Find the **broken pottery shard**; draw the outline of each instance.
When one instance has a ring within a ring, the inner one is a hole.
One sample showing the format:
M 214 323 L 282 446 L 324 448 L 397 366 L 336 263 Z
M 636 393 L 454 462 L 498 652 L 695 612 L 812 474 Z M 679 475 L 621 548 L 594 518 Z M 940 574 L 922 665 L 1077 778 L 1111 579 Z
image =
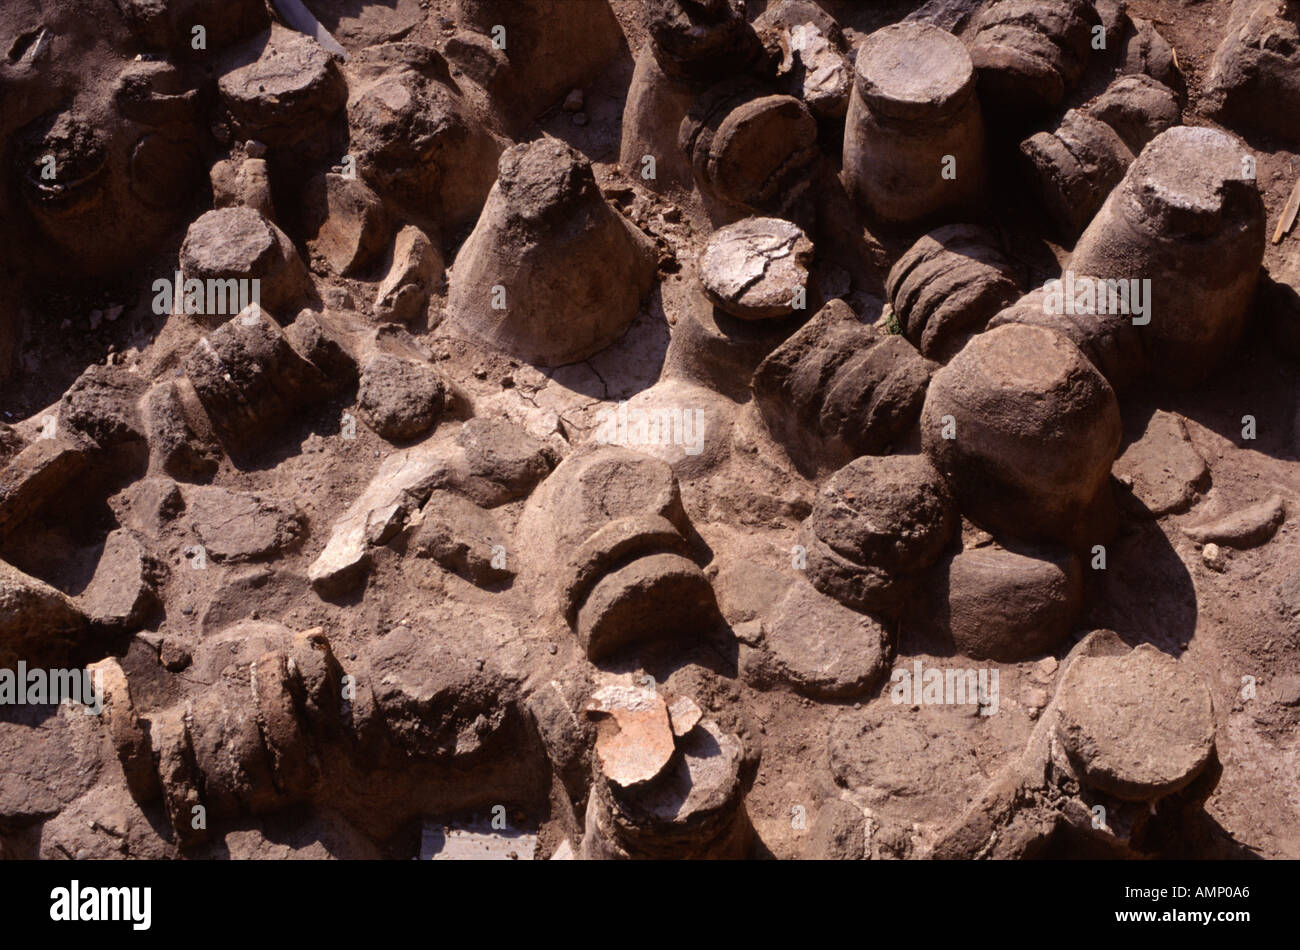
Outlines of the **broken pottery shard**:
M 684 695 L 677 695 L 667 703 L 668 712 L 672 730 L 674 735 L 679 738 L 689 733 L 702 718 L 703 712 L 693 699 Z
M 807 306 L 808 267 L 813 253 L 812 243 L 798 226 L 778 218 L 749 218 L 720 229 L 711 236 L 700 261 L 700 276 L 705 295 L 717 306 L 740 319 L 757 320 L 787 316 L 802 303 Z
M 497 554 L 504 554 L 507 537 L 502 531 L 494 515 L 468 499 L 449 491 L 440 490 L 434 492 L 421 510 L 418 525 L 408 547 L 408 552 L 421 557 L 430 557 L 443 567 L 483 587 L 509 580 L 515 574 L 504 557 L 498 559 Z
M 739 859 L 747 855 L 753 832 L 745 812 L 740 770 L 743 747 L 738 737 L 723 731 L 715 722 L 706 719 L 678 742 L 678 753 L 655 779 L 625 788 L 597 773 L 588 801 L 582 856 L 587 859 Z
M 325 548 L 308 570 L 308 578 L 314 589 L 324 596 L 336 596 L 358 586 L 369 565 L 371 544 L 384 544 L 401 525 L 417 503 L 420 495 L 427 495 L 444 464 L 442 450 L 426 442 L 413 448 L 391 454 L 383 461 L 366 489 L 335 523 Z
M 782 0 L 768 6 L 754 22 L 754 28 L 767 49 L 779 61 L 777 72 L 788 92 L 803 100 L 818 118 L 833 119 L 844 117 L 853 81 L 853 71 L 847 56 L 848 47 L 840 26 L 823 8 L 809 0 Z
M 143 380 L 114 367 L 92 365 L 74 381 L 60 402 L 58 422 L 63 429 L 82 441 L 104 449 L 140 440 L 143 436 L 136 404 L 143 391 Z
M 442 280 L 444 264 L 442 254 L 425 233 L 415 226 L 408 225 L 402 228 L 395 239 L 391 265 L 376 294 L 374 313 L 378 320 L 408 323 L 421 315 L 431 292 Z
M 625 686 L 606 686 L 596 691 L 584 711 L 587 716 L 597 721 L 596 751 L 604 776 L 621 787 L 629 787 L 652 779 L 663 771 L 674 753 L 674 735 L 664 701 L 655 691 Z
M 89 665 L 86 670 L 93 676 L 102 677 L 99 697 L 105 709 L 104 722 L 122 767 L 128 789 L 137 801 L 146 802 L 157 797 L 160 790 L 152 759 L 152 752 L 147 734 L 134 706 L 127 677 L 116 659 L 110 657 Z

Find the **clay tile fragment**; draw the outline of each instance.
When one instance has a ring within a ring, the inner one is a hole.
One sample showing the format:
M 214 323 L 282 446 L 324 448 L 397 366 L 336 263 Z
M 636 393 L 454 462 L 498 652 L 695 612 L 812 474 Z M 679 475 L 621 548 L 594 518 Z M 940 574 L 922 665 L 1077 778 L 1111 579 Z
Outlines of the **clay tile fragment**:
M 664 770 L 674 753 L 674 735 L 663 699 L 655 691 L 627 686 L 606 686 L 596 691 L 584 712 L 597 722 L 596 751 L 604 776 L 621 787 L 629 787 L 651 780 Z

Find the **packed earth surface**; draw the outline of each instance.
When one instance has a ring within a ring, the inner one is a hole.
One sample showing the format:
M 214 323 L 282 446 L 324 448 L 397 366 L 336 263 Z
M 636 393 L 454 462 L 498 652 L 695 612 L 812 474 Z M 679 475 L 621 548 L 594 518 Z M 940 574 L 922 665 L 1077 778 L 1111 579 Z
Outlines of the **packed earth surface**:
M 0 769 L 0 858 L 456 858 L 553 859 L 1300 858 L 1300 1 L 1270 0 L 6 0 L 0 8 Z

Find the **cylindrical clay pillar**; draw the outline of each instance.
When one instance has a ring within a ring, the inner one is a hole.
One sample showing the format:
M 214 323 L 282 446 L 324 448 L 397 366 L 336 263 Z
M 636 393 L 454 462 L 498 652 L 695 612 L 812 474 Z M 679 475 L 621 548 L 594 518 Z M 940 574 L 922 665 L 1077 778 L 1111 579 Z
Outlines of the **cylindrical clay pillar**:
M 847 117 L 843 156 L 844 183 L 861 208 L 879 223 L 914 224 L 939 215 L 957 216 L 978 202 L 987 177 L 984 124 L 975 90 L 975 72 L 965 45 L 953 35 L 928 23 L 899 23 L 874 32 L 864 41 L 857 55 L 855 80 Z
M 1209 128 L 1177 126 L 1160 134 L 1146 146 L 1083 234 L 1069 263 L 1069 271 L 1109 280 L 1150 282 L 1136 285 L 1143 296 L 1143 313 L 1137 313 L 1130 294 L 1130 310 L 1151 374 L 1171 385 L 1192 385 L 1206 376 L 1241 335 L 1261 266 L 1265 240 L 1265 214 L 1253 174 L 1254 159 L 1246 145 L 1232 134 Z
M 692 175 L 689 159 L 677 145 L 678 129 L 696 96 L 711 84 L 727 76 L 743 72 L 762 55 L 761 43 L 746 19 L 743 0 L 646 0 L 644 12 L 649 40 L 638 55 L 623 115 L 619 163 L 649 189 L 661 192 L 671 187 L 691 187 Z M 645 157 L 654 158 L 654 176 L 649 175 Z

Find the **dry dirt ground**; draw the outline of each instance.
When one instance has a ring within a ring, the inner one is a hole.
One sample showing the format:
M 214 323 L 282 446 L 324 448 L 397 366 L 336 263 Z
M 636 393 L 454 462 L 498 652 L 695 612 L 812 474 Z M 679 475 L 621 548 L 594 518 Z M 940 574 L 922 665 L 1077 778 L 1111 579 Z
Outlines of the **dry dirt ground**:
M 523 143 L 551 135 L 587 157 L 606 201 L 657 245 L 655 284 L 624 334 L 586 359 L 547 369 L 452 331 L 443 265 L 450 268 L 478 215 L 437 229 L 386 194 L 389 213 L 432 232 L 440 263 L 428 299 L 410 321 L 384 321 L 370 307 L 392 261 L 392 225 L 374 262 L 343 278 L 312 255 L 299 206 L 304 182 L 339 162 L 340 151 L 270 165 L 277 220 L 311 268 L 309 287 L 275 318 L 286 327 L 303 308 L 341 327 L 354 357 L 382 351 L 433 369 L 450 394 L 440 422 L 411 439 L 385 439 L 368 420 L 355 379 L 293 406 L 262 439 L 244 441 L 224 435 L 207 471 L 182 474 L 160 468 L 154 436 L 78 456 L 75 474 L 41 479 L 16 470 L 51 418 L 67 429 L 69 388 L 94 364 L 133 380 L 132 397 L 188 373 L 187 359 L 218 324 L 153 309 L 152 281 L 173 274 L 189 226 L 215 204 L 209 169 L 246 149 L 217 100 L 218 55 L 175 57 L 203 118 L 193 144 L 196 185 L 68 239 L 45 242 L 20 208 L 21 134 L 34 120 L 90 98 L 108 102 L 122 69 L 139 48 L 113 0 L 6 0 L 0 25 L 0 125 L 5 183 L 0 319 L 21 328 L 9 377 L 0 376 L 0 420 L 16 451 L 0 455 L 0 561 L 61 593 L 72 611 L 93 615 L 107 585 L 152 591 L 128 620 L 84 624 L 61 653 L 43 633 L 0 619 L 9 665 L 82 665 L 116 657 L 142 738 L 66 706 L 0 707 L 0 855 L 20 857 L 415 857 L 427 827 L 489 822 L 498 805 L 538 859 L 582 846 L 593 783 L 607 781 L 592 746 L 606 723 L 583 709 L 600 685 L 653 683 L 659 695 L 691 697 L 720 733 L 740 738 L 737 792 L 753 834 L 744 847 L 752 857 L 925 856 L 1026 752 L 1079 642 L 1092 630 L 1114 630 L 1128 647 L 1151 643 L 1209 688 L 1218 776 L 1203 802 L 1153 826 L 1142 840 L 1099 852 L 1203 858 L 1300 858 L 1300 362 L 1278 345 L 1258 304 L 1244 336 L 1209 379 L 1187 390 L 1139 386 L 1122 396 L 1123 453 L 1149 433 L 1147 452 L 1120 458 L 1117 477 L 1188 489 L 1179 511 L 1157 517 L 1125 506 L 1104 572 L 1084 569 L 1084 606 L 1057 645 L 1016 661 L 974 660 L 904 618 L 885 621 L 890 667 L 974 667 L 998 673 L 1000 709 L 987 717 L 967 706 L 896 706 L 886 674 L 855 693 L 826 698 L 746 671 L 753 651 L 735 623 L 641 643 L 594 660 L 548 598 L 569 551 L 558 547 L 533 483 L 486 506 L 511 579 L 486 579 L 418 552 L 420 503 L 371 540 L 361 582 L 327 592 L 311 578 L 339 520 L 395 453 L 425 449 L 448 459 L 466 419 L 507 419 L 551 466 L 595 437 L 604 410 L 654 386 L 674 356 L 670 343 L 700 305 L 698 259 L 717 222 L 696 189 L 653 193 L 619 162 L 619 140 L 636 57 L 649 40 L 640 2 L 610 0 L 625 41 L 569 111 L 557 101 L 500 136 Z M 673 458 L 696 562 L 716 588 L 732 562 L 787 561 L 829 470 L 805 478 L 756 424 L 745 377 L 711 407 L 727 457 Z M 259 680 L 222 667 L 310 648 L 292 635 L 320 628 L 335 658 L 375 699 L 348 698 L 349 731 L 314 724 L 310 681 L 286 674 L 309 779 L 290 789 L 264 709 L 251 726 Z M 308 6 L 349 53 L 397 39 L 442 51 L 463 26 L 457 0 L 308 0 Z M 1131 0 L 1128 14 L 1150 20 L 1174 49 L 1187 86 L 1186 125 L 1214 125 L 1201 106 L 1212 56 L 1226 30 L 1229 0 Z M 860 220 L 861 248 L 833 249 L 835 234 L 814 233 L 814 270 L 869 323 L 882 315 L 887 270 L 921 232 L 876 235 Z M 1059 273 L 1071 253 L 1044 225 L 1016 172 L 998 169 L 994 223 L 1027 289 Z M 1184 530 L 1275 497 L 1284 505 L 1283 521 L 1265 542 L 1239 547 L 1195 542 Z M 1270 238 L 1300 170 L 1296 152 L 1267 137 L 1251 136 Z M 852 48 L 921 4 L 825 0 Z M 829 803 L 848 801 L 867 839 L 832 833 Z M 1079 835 L 1047 835 L 1039 853 L 1064 858 L 1091 853 Z M 69 243 L 107 249 L 101 274 L 60 248 Z M 135 741 L 146 761 L 137 795 L 120 754 Z M 1265 267 L 1296 259 L 1298 234 L 1266 248 Z M 109 558 L 114 532 L 126 532 L 144 555 Z M 200 800 L 210 817 L 191 837 L 176 828 Z M 235 762 L 260 734 L 274 764 Z M 37 500 L 20 508 L 13 485 L 30 476 Z M 1187 440 L 1167 434 L 1158 412 L 1181 416 Z M 38 30 L 49 60 L 23 65 Z M 1205 463 L 1189 477 L 1171 469 L 1195 455 Z M 52 624 L 61 607 L 22 615 Z M 126 716 L 120 690 L 109 711 Z M 749 0 L 750 21 L 768 4 Z M 838 167 L 838 146 L 821 157 Z

